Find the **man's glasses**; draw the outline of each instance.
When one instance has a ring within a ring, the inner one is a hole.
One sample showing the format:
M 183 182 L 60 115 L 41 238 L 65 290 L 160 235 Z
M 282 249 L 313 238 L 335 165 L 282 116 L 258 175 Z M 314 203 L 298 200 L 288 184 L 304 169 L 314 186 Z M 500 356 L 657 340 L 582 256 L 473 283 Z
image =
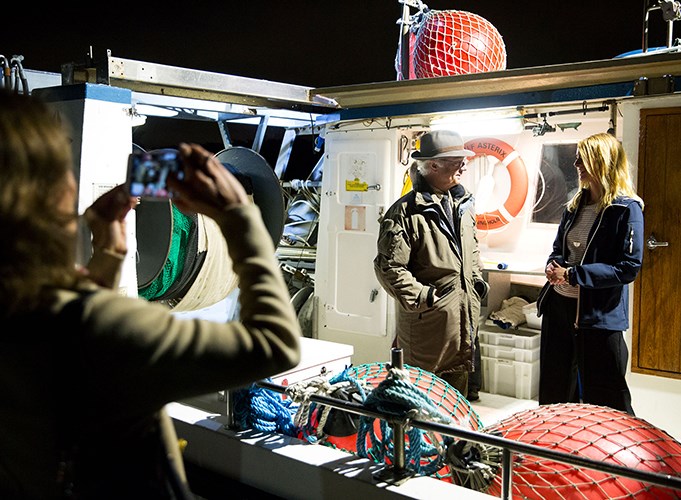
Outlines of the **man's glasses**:
M 446 159 L 438 160 L 450 167 L 454 168 L 459 169 L 463 167 L 467 164 L 467 160 L 464 156 L 464 158 L 450 159 Z

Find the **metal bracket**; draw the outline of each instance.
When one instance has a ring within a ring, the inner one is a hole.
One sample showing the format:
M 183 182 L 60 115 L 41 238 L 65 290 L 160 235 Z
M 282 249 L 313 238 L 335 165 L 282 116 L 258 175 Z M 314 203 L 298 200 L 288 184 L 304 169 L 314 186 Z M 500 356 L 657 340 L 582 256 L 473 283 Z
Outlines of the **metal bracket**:
M 673 75 L 662 75 L 664 76 L 652 78 L 642 77 L 634 83 L 633 94 L 635 96 L 646 96 L 653 95 L 670 94 L 675 91 L 675 79 Z

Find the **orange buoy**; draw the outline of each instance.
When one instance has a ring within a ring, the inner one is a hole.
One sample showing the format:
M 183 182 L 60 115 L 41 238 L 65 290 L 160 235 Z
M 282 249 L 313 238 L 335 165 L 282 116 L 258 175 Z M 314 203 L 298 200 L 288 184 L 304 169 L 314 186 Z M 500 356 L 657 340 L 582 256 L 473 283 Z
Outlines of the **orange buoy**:
M 492 156 L 507 168 L 511 182 L 511 188 L 508 197 L 502 205 L 495 210 L 476 215 L 476 225 L 477 229 L 485 231 L 502 228 L 520 213 L 527 199 L 529 186 L 527 170 L 523 160 L 518 153 L 507 142 L 494 138 L 484 137 L 466 141 L 465 148 L 475 152 L 476 156 L 469 158 L 469 162 L 478 157 Z

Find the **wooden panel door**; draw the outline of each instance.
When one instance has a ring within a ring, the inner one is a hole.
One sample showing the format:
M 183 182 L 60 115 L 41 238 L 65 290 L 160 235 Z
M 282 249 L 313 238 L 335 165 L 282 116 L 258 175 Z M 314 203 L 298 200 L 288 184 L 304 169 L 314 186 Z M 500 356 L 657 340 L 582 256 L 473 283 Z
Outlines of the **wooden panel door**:
M 681 378 L 681 108 L 641 109 L 638 178 L 638 192 L 645 202 L 644 216 L 646 248 L 644 254 L 642 270 L 634 285 L 634 303 L 632 333 L 632 371 L 670 378 Z

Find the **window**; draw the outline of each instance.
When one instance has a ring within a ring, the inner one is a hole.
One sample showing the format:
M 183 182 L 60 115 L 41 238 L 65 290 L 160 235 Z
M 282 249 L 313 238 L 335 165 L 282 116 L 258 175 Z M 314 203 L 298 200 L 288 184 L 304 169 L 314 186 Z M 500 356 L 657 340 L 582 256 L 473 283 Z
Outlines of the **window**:
M 566 204 L 579 188 L 577 172 L 574 165 L 577 143 L 563 143 L 561 144 L 546 144 L 542 145 L 541 162 L 537 175 L 536 190 L 534 198 L 532 217 L 532 222 L 541 223 L 558 224 Z

